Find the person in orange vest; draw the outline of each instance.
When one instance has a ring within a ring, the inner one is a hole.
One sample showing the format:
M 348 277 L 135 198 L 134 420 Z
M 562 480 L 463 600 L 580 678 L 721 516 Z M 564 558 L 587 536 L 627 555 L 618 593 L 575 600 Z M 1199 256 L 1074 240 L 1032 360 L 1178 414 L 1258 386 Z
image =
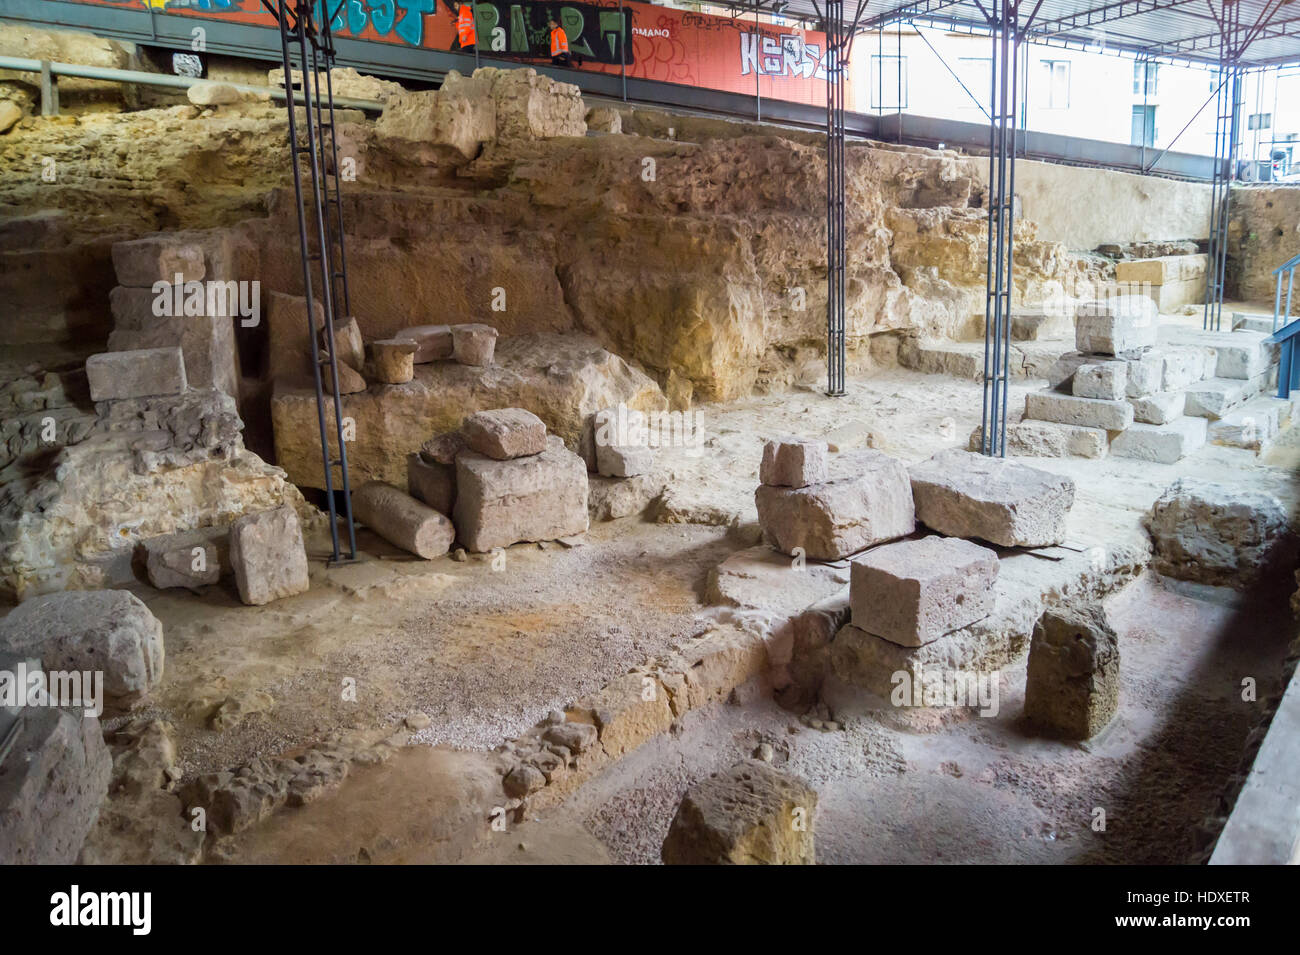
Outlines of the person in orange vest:
M 461 49 L 473 49 L 476 45 L 476 27 L 472 2 L 461 2 L 458 7 L 457 30 L 459 45 Z
M 553 17 L 547 20 L 550 31 L 550 51 L 552 64 L 556 66 L 571 66 L 571 58 L 567 35 L 564 30 Z M 582 60 L 578 57 L 577 65 L 581 66 Z

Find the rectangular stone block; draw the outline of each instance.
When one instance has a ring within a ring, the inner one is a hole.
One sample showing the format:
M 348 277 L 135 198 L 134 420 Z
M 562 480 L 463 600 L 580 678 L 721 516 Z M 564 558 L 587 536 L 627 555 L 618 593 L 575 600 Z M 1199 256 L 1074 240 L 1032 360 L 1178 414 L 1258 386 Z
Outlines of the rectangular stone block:
M 1063 394 L 1050 390 L 1031 393 L 1026 396 L 1025 418 L 1049 421 L 1110 431 L 1120 431 L 1128 427 L 1133 421 L 1134 409 L 1127 401 L 1084 398 Z
M 1184 414 L 1212 419 L 1220 419 L 1238 407 L 1258 392 L 1248 390 L 1245 382 L 1227 379 L 1211 378 L 1197 383 L 1186 390 Z
M 231 308 L 198 314 L 155 314 L 155 295 L 150 289 L 117 287 L 109 295 L 115 322 L 108 344 L 111 350 L 127 350 L 179 346 L 184 354 L 189 386 L 199 388 L 215 387 L 238 400 L 240 371 L 235 336 L 235 308 Z
M 240 599 L 247 605 L 263 605 L 278 599 L 304 592 L 309 588 L 308 560 L 297 514 L 292 506 L 285 505 L 279 508 L 241 516 L 232 523 L 230 530 L 230 560 L 234 570 Z
M 760 480 L 763 485 L 799 488 L 823 482 L 828 479 L 826 442 L 807 440 L 795 437 L 786 437 L 765 442 L 760 469 Z
M 1165 424 L 1184 415 L 1185 393 L 1181 391 L 1157 393 L 1138 398 L 1128 399 L 1134 408 L 1134 417 L 1137 422 L 1158 425 Z
M 467 445 L 473 451 L 497 460 L 507 460 L 542 453 L 546 448 L 546 426 L 537 416 L 522 408 L 506 408 L 477 412 L 466 419 L 461 429 Z
M 899 460 L 878 451 L 864 450 L 842 454 L 840 463 L 851 463 L 854 474 L 801 488 L 759 486 L 755 493 L 759 522 L 769 543 L 782 553 L 793 554 L 798 547 L 808 559 L 836 561 L 876 544 L 911 534 L 915 528 L 914 503 L 906 469 Z
M 1161 391 L 1173 391 L 1183 389 L 1213 374 L 1215 356 L 1210 350 L 1200 348 L 1179 346 L 1162 349 L 1163 367 L 1161 386 Z
M 1107 622 L 1099 604 L 1081 608 L 1058 607 L 1047 610 L 1034 628 L 1027 669 L 1025 700 L 1025 716 L 1032 725 L 1051 736 L 1081 740 L 1093 737 L 1113 718 L 1118 706 L 1120 679 L 1120 656 L 1118 638 Z
M 999 562 L 996 552 L 960 538 L 932 536 L 918 540 L 900 541 L 876 547 L 852 561 L 850 595 L 853 626 L 903 646 L 921 646 L 987 616 L 993 609 Z
M 1156 393 L 1164 390 L 1163 382 L 1165 361 L 1163 351 L 1156 347 L 1138 356 L 1127 361 L 1126 386 L 1125 392 L 1128 397 L 1140 397 Z
M 112 259 L 118 281 L 122 286 L 150 288 L 160 280 L 169 284 L 203 280 L 205 276 L 205 261 L 203 247 L 171 233 L 160 233 L 139 239 L 117 242 L 112 245 Z
M 583 455 L 589 466 L 594 462 L 594 470 L 604 477 L 628 478 L 647 473 L 653 467 L 654 453 L 650 446 L 645 416 L 641 411 L 620 406 L 599 411 L 591 419 L 589 453 Z
M 1114 438 L 1111 444 L 1111 454 L 1116 457 L 1130 458 L 1158 463 L 1172 464 L 1206 444 L 1207 424 L 1205 418 L 1184 416 L 1164 425 L 1136 424 Z
M 421 325 L 406 327 L 390 337 L 397 339 L 406 339 L 416 342 L 417 348 L 413 359 L 416 365 L 444 359 L 451 359 L 453 352 L 453 337 L 450 325 Z
M 1073 395 L 1079 397 L 1114 401 L 1124 398 L 1127 382 L 1127 365 L 1123 360 L 1083 365 L 1076 372 L 1073 379 Z
M 90 356 L 86 361 L 86 369 L 92 401 L 100 401 L 182 394 L 187 388 L 186 369 L 181 349 L 177 347 L 106 352 Z
M 486 552 L 521 541 L 543 541 L 586 532 L 589 525 L 587 502 L 588 487 L 586 466 L 579 456 L 567 450 L 559 436 L 548 436 L 543 453 L 502 462 L 473 451 L 466 451 L 456 457 L 457 489 L 454 517 L 458 538 L 469 551 Z
M 231 571 L 228 547 L 229 527 L 207 527 L 147 539 L 140 543 L 145 555 L 146 570 L 150 583 L 157 589 L 180 587 L 193 589 L 217 583 L 223 575 Z
M 318 300 L 313 301 L 313 332 L 309 332 L 309 327 L 305 297 L 271 292 L 265 314 L 267 325 L 267 340 L 265 377 L 272 380 L 278 379 L 289 385 L 303 385 L 314 381 L 311 361 L 311 335 L 324 328 L 325 318 L 323 304 Z
M 1212 444 L 1255 450 L 1263 450 L 1278 434 L 1282 426 L 1280 402 L 1274 406 L 1261 405 L 1251 402 L 1239 409 L 1224 416 L 1220 419 L 1208 423 L 1208 439 Z
M 416 451 L 407 456 L 407 488 L 412 497 L 444 515 L 451 515 L 454 507 L 456 485 L 454 460 L 449 464 L 427 461 Z
M 1149 298 L 1139 295 L 1119 295 L 1084 303 L 1076 312 L 1076 348 L 1080 353 L 1127 356 L 1155 344 L 1158 316 L 1156 306 Z
M 981 539 L 1002 546 L 1044 547 L 1059 544 L 1065 539 L 1065 520 L 1074 501 L 1075 485 L 1070 478 L 1019 463 L 950 448 L 912 467 L 910 473 L 917 519 L 933 530 L 949 536 Z
M 1104 458 L 1108 449 L 1109 435 L 1105 430 L 1036 420 L 1025 420 L 1007 426 L 1006 437 L 1007 453 L 1014 456 L 1047 457 L 1059 458 L 1073 456 L 1094 459 Z M 982 427 L 977 427 L 972 434 L 968 447 L 969 451 L 980 451 Z

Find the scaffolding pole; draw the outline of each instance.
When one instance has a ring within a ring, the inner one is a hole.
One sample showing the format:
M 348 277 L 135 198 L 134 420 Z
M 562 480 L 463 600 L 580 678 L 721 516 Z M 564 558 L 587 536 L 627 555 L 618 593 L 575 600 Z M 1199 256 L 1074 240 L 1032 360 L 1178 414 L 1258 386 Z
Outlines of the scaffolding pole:
M 842 397 L 846 392 L 846 276 L 845 151 L 845 68 L 849 34 L 845 32 L 843 0 L 826 0 L 827 94 L 826 104 L 827 170 L 827 395 Z

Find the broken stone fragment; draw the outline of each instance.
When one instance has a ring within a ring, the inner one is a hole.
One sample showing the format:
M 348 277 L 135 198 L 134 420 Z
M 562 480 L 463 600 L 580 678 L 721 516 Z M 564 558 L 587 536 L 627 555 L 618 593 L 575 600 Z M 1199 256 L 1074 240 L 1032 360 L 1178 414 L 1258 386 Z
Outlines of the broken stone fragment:
M 371 366 L 374 371 L 374 376 L 379 382 L 389 384 L 402 384 L 412 380 L 414 372 L 414 356 L 418 348 L 415 342 L 404 339 L 389 339 L 370 342 Z
M 205 276 L 205 257 L 202 247 L 170 233 L 159 233 L 139 239 L 117 242 L 112 244 L 112 262 L 120 286 L 150 288 L 159 281 L 170 284 L 202 280 Z
M 364 392 L 367 388 L 367 384 L 363 376 L 345 361 L 339 360 L 336 364 L 339 387 L 339 394 L 344 395 Z M 333 377 L 328 364 L 323 363 L 321 367 L 321 378 L 323 388 L 326 394 L 333 394 Z
M 779 772 L 759 760 L 746 760 L 691 787 L 682 798 L 660 853 L 665 865 L 716 864 L 766 865 L 815 864 L 813 821 L 818 795 L 800 779 Z
M 182 394 L 187 386 L 185 367 L 181 347 L 169 347 L 107 352 L 90 356 L 86 361 L 86 370 L 92 401 L 102 401 Z
M 414 356 L 414 363 L 421 364 L 443 359 L 450 359 L 453 355 L 453 337 L 450 325 L 422 325 L 406 327 L 397 332 L 392 338 L 412 340 L 418 346 Z
M 1122 400 L 1125 396 L 1127 381 L 1127 364 L 1121 360 L 1084 365 L 1076 371 L 1073 381 L 1073 392 L 1076 397 L 1111 400 Z
M 547 781 L 545 776 L 540 769 L 528 763 L 519 763 L 503 778 L 503 787 L 507 795 L 516 798 L 525 797 L 545 786 Z
M 455 464 L 444 464 L 426 461 L 419 453 L 408 454 L 407 487 L 412 497 L 445 515 L 450 515 L 454 506 L 455 496 Z
M 240 597 L 245 604 L 262 605 L 281 598 L 304 592 L 309 588 L 309 574 L 304 542 L 296 512 L 292 506 L 286 505 L 278 508 L 241 516 L 232 523 L 230 531 L 230 556 Z
M 392 544 L 426 559 L 432 559 L 447 554 L 455 536 L 455 530 L 446 516 L 394 487 L 382 482 L 368 482 L 352 493 L 353 514 L 356 518 Z
M 592 454 L 584 457 L 594 457 L 595 470 L 604 477 L 629 478 L 644 474 L 653 468 L 654 454 L 648 443 L 645 415 L 640 410 L 629 409 L 624 405 L 596 412 L 591 421 Z
M 1035 625 L 1030 649 L 1025 695 L 1025 715 L 1029 722 L 1045 734 L 1082 741 L 1095 736 L 1111 719 L 1117 710 L 1120 679 L 1120 657 L 1117 636 L 1110 627 L 1100 606 L 1094 604 L 1076 608 L 1060 607 L 1048 609 Z
M 1119 295 L 1082 303 L 1076 311 L 1075 341 L 1077 350 L 1082 353 L 1129 357 L 1137 355 L 1145 348 L 1155 345 L 1157 332 L 1158 312 L 1156 305 L 1149 297 L 1142 295 Z
M 230 571 L 228 548 L 229 531 L 227 527 L 207 527 L 152 538 L 142 541 L 140 545 L 145 555 L 146 570 L 150 583 L 156 588 L 184 587 L 193 589 L 217 583 L 223 574 Z
M 944 535 L 979 539 L 1002 546 L 1037 547 L 1053 546 L 1065 540 L 1065 521 L 1074 501 L 1075 487 L 1072 479 L 1020 463 L 950 448 L 912 467 L 910 474 L 918 521 Z
M 565 748 L 572 753 L 579 754 L 591 748 L 597 742 L 598 732 L 593 724 L 578 722 L 566 722 L 551 726 L 543 733 L 543 740 Z
M 488 325 L 471 323 L 454 325 L 451 329 L 453 338 L 453 357 L 456 362 L 463 365 L 482 367 L 492 365 L 498 333 L 496 329 Z
M 0 650 L 23 657 L 38 657 L 46 670 L 103 672 L 104 699 L 113 709 L 126 709 L 139 703 L 162 678 L 164 663 L 163 626 L 139 598 L 124 590 L 69 591 L 32 598 L 20 604 L 0 622 Z
M 477 412 L 466 419 L 461 429 L 467 446 L 474 451 L 497 460 L 507 460 L 539 454 L 546 449 L 546 426 L 539 417 L 524 409 L 516 407 Z
M 312 381 L 311 354 L 311 336 L 324 328 L 325 318 L 323 305 L 318 299 L 314 300 L 310 335 L 305 297 L 271 292 L 265 315 L 267 326 L 266 366 L 265 375 L 270 380 L 280 379 L 290 384 L 302 384 Z
M 335 322 L 332 330 L 335 349 L 340 361 L 345 362 L 354 370 L 359 370 L 364 366 L 365 358 L 364 342 L 356 317 L 349 317 Z
M 853 626 L 903 646 L 921 646 L 986 617 L 993 610 L 999 562 L 996 552 L 960 538 L 931 536 L 918 540 L 902 541 L 881 545 L 852 561 L 850 596 Z
M 760 480 L 763 485 L 799 488 L 828 481 L 827 456 L 828 447 L 826 441 L 813 441 L 792 437 L 766 441 L 764 448 L 760 471 Z
M 463 433 L 458 429 L 436 435 L 422 444 L 419 453 L 422 459 L 431 463 L 454 465 L 456 456 L 467 447 Z
M 873 545 L 911 534 L 915 529 L 914 505 L 907 471 L 900 461 L 878 450 L 850 451 L 853 475 L 801 488 L 759 486 L 755 493 L 759 521 L 768 542 L 779 551 L 793 555 L 797 547 L 805 557 L 818 560 L 839 560 Z

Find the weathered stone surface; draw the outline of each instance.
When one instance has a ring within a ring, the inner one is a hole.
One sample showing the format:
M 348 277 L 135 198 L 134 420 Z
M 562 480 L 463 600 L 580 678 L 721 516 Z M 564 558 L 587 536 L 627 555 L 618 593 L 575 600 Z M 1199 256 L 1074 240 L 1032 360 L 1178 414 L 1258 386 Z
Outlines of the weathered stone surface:
M 1100 429 L 1110 431 L 1122 431 L 1132 423 L 1134 414 L 1133 406 L 1123 400 L 1108 400 L 1078 397 L 1050 390 L 1026 394 L 1025 418 Z
M 363 337 L 355 316 L 335 321 L 333 331 L 334 346 L 339 360 L 348 364 L 354 370 L 359 371 L 365 364 L 365 351 Z
M 258 99 L 256 94 L 244 92 L 236 88 L 233 84 L 210 81 L 203 81 L 193 85 L 186 90 L 186 96 L 190 103 L 199 107 L 219 106 L 236 104 L 246 100 L 251 101 Z
M 1125 356 L 1156 344 L 1158 316 L 1156 305 L 1149 297 L 1138 295 L 1120 295 L 1083 303 L 1076 309 L 1076 348 L 1080 353 Z
M 173 347 L 108 352 L 90 356 L 85 363 L 92 401 L 104 401 L 181 394 L 187 387 L 185 366 L 181 348 Z
M 345 361 L 341 360 L 336 362 L 337 375 L 339 386 L 338 390 L 340 395 L 356 394 L 365 391 L 367 387 L 366 379 Z M 333 376 L 328 365 L 322 365 L 321 372 L 322 386 L 326 394 L 333 394 Z
M 1258 399 L 1227 415 L 1218 420 L 1209 422 L 1207 439 L 1213 444 L 1257 450 L 1262 450 L 1281 432 L 1284 402 L 1276 399 Z
M 586 123 L 588 130 L 610 134 L 618 134 L 622 132 L 622 115 L 618 109 L 607 107 L 593 107 L 586 112 Z
M 299 521 L 293 507 L 284 506 L 276 509 L 241 516 L 232 523 L 230 530 L 230 556 L 241 600 L 248 605 L 262 605 L 281 598 L 304 592 L 309 588 L 308 564 Z
M 760 480 L 763 485 L 799 488 L 824 482 L 828 479 L 826 442 L 789 437 L 766 441 L 764 447 L 760 470 Z
M 468 448 L 463 432 L 459 429 L 438 434 L 422 444 L 419 453 L 422 459 L 427 462 L 448 465 L 454 465 L 456 456 Z
M 11 100 L 0 101 L 0 134 L 6 133 L 18 123 L 24 116 L 23 109 Z
M 386 103 L 393 97 L 404 92 L 402 84 L 359 72 L 352 67 L 336 67 L 329 70 L 329 83 L 336 98 L 348 98 L 370 100 Z M 282 67 L 277 67 L 268 71 L 266 85 L 273 87 L 284 87 L 284 71 Z M 301 70 L 293 70 L 292 75 L 295 86 L 301 89 L 302 75 Z
M 598 472 L 602 477 L 631 478 L 649 472 L 654 465 L 654 452 L 647 446 L 631 446 L 597 445 Z
M 272 379 L 283 379 L 286 384 L 302 385 L 312 380 L 311 355 L 311 343 L 308 330 L 306 298 L 271 291 L 265 315 L 267 323 L 267 343 L 265 377 Z M 318 300 L 314 300 L 314 329 L 318 332 L 325 327 L 324 307 Z
M 453 338 L 450 325 L 420 325 L 406 327 L 393 335 L 393 339 L 409 339 L 418 345 L 413 359 L 416 364 L 421 364 L 453 357 Z
M 123 286 L 150 288 L 159 281 L 171 284 L 202 280 L 205 276 L 205 256 L 201 246 L 169 233 L 160 233 L 138 239 L 113 243 L 112 260 L 119 284 Z
M 1073 383 L 1075 374 L 1081 367 L 1097 362 L 1096 356 L 1086 355 L 1076 351 L 1062 354 L 1050 365 L 1045 376 L 1051 389 L 1066 394 L 1073 394 Z
M 993 609 L 999 562 L 996 552 L 960 538 L 932 536 L 916 540 L 900 541 L 876 547 L 852 561 L 850 596 L 853 626 L 904 646 L 921 646 L 987 616 Z
M 1239 380 L 1252 379 L 1266 371 L 1271 363 L 1276 360 L 1278 345 L 1265 343 L 1267 334 L 1245 330 L 1230 331 L 1213 331 L 1187 326 L 1172 326 L 1162 332 L 1161 339 L 1169 344 L 1211 349 L 1215 355 L 1213 369 L 1206 374 L 1221 378 Z
M 187 382 L 190 387 L 206 388 L 215 387 L 238 400 L 240 368 L 235 340 L 234 314 L 238 303 L 212 301 L 214 308 L 209 309 L 206 295 L 201 314 L 155 315 L 153 311 L 156 295 L 151 289 L 118 287 L 109 294 L 115 325 L 107 341 L 111 351 L 167 347 L 180 347 L 184 356 Z
M 645 415 L 639 410 L 621 406 L 601 410 L 592 416 L 580 439 L 578 451 L 590 469 L 605 477 L 630 478 L 650 471 L 654 463 L 654 453 L 650 446 Z
M 1126 395 L 1130 397 L 1141 397 L 1159 392 L 1164 389 L 1163 381 L 1165 365 L 1165 358 L 1161 349 L 1151 349 L 1140 356 L 1127 360 Z
M 112 760 L 102 738 L 99 720 L 76 712 L 50 707 L 29 707 L 24 710 L 22 726 L 7 757 L 0 764 L 0 864 L 73 864 L 95 823 L 110 780 Z
M 443 514 L 390 485 L 379 482 L 369 482 L 352 492 L 353 511 L 355 518 L 395 545 L 425 559 L 432 559 L 447 554 L 456 535 L 450 520 Z
M 1134 417 L 1137 422 L 1155 425 L 1166 424 L 1183 415 L 1185 404 L 1185 392 L 1174 391 L 1172 392 L 1158 392 L 1128 399 L 1134 408 Z
M 1050 735 L 1076 740 L 1091 739 L 1107 725 L 1117 711 L 1120 682 L 1120 654 L 1117 636 L 1109 625 L 1099 603 L 1079 607 L 1056 607 L 1047 610 L 1035 626 L 1030 648 L 1025 695 L 1025 716 L 1035 728 Z
M 1047 339 L 1069 338 L 1073 331 L 1073 321 L 1067 310 L 1056 306 L 1041 306 L 1013 306 L 1011 313 L 1011 336 L 1013 341 L 1031 341 Z
M 802 488 L 759 486 L 754 493 L 759 519 L 767 539 L 779 551 L 790 555 L 799 547 L 807 558 L 818 560 L 837 560 L 884 541 L 908 535 L 915 530 L 914 507 L 906 470 L 899 460 L 876 450 L 865 450 L 845 453 L 845 469 L 851 459 L 853 475 Z
M 1260 392 L 1264 376 L 1246 381 L 1217 378 L 1208 378 L 1189 387 L 1185 393 L 1184 414 L 1215 420 L 1223 418 Z
M 559 437 L 549 436 L 544 453 L 501 462 L 470 450 L 457 456 L 457 494 L 453 517 L 459 539 L 469 551 L 485 552 L 521 541 L 542 541 L 583 533 L 589 528 L 586 467 L 579 456 L 567 450 Z
M 73 591 L 36 597 L 22 603 L 0 622 L 0 650 L 21 656 L 40 658 L 46 670 L 102 671 L 105 699 L 116 708 L 129 708 L 142 700 L 162 677 L 164 665 L 163 627 L 143 603 L 127 590 Z
M 588 507 L 592 522 L 608 521 L 645 513 L 663 492 L 665 483 L 662 477 L 657 478 L 652 474 L 643 474 L 630 478 L 609 478 L 589 474 Z
M 419 453 L 413 453 L 408 456 L 407 488 L 411 496 L 442 514 L 451 515 L 454 506 L 456 485 L 454 460 L 447 464 L 428 461 Z
M 461 430 L 466 444 L 471 450 L 496 460 L 508 460 L 542 453 L 547 447 L 546 425 L 536 415 L 522 408 L 504 408 L 477 412 L 466 418 Z
M 1106 456 L 1109 445 L 1109 434 L 1101 429 L 1028 419 L 1007 426 L 1006 441 L 1008 455 L 1035 457 L 1061 457 L 1074 456 L 1097 459 Z M 976 426 L 968 444 L 968 451 L 977 452 L 982 446 L 982 426 Z
M 1071 479 L 1016 462 L 996 459 L 950 448 L 911 468 L 910 474 L 917 519 L 931 529 L 948 536 L 977 538 L 1002 546 L 1042 547 L 1060 544 L 1065 538 L 1065 520 L 1074 501 L 1075 485 Z
M 190 531 L 158 536 L 142 541 L 141 547 L 145 555 L 146 569 L 150 583 L 156 588 L 186 587 L 192 589 L 217 583 L 223 575 L 230 572 L 228 545 L 229 528 L 225 527 L 206 527 Z
M 452 326 L 453 348 L 453 358 L 459 364 L 477 367 L 492 365 L 498 333 L 495 328 L 482 324 L 469 323 Z
M 1207 420 L 1200 417 L 1180 417 L 1164 425 L 1136 424 L 1114 438 L 1111 444 L 1111 455 L 1167 464 L 1172 464 L 1206 444 Z
M 372 360 L 370 366 L 377 381 L 388 384 L 403 384 L 412 380 L 414 372 L 414 356 L 419 346 L 413 341 L 404 338 L 372 341 L 369 346 Z
M 1127 364 L 1122 361 L 1113 361 L 1080 366 L 1073 378 L 1073 393 L 1076 397 L 1109 400 L 1119 400 L 1124 398 L 1127 381 Z
M 751 609 L 758 609 L 788 615 L 797 613 L 818 602 L 843 590 L 849 582 L 850 572 L 845 566 L 815 562 L 799 563 L 763 544 L 735 552 L 710 572 L 705 596 L 709 603 Z
M 1157 500 L 1143 522 L 1154 544 L 1154 569 L 1166 576 L 1209 584 L 1242 588 L 1275 571 L 1291 555 L 1293 545 L 1285 514 L 1276 498 L 1266 494 L 1184 477 L 1169 487 Z
M 688 790 L 679 805 L 660 854 L 668 865 L 712 864 L 815 864 L 813 824 L 817 795 L 804 781 L 781 773 L 761 761 L 745 760 L 723 773 L 718 773 Z

